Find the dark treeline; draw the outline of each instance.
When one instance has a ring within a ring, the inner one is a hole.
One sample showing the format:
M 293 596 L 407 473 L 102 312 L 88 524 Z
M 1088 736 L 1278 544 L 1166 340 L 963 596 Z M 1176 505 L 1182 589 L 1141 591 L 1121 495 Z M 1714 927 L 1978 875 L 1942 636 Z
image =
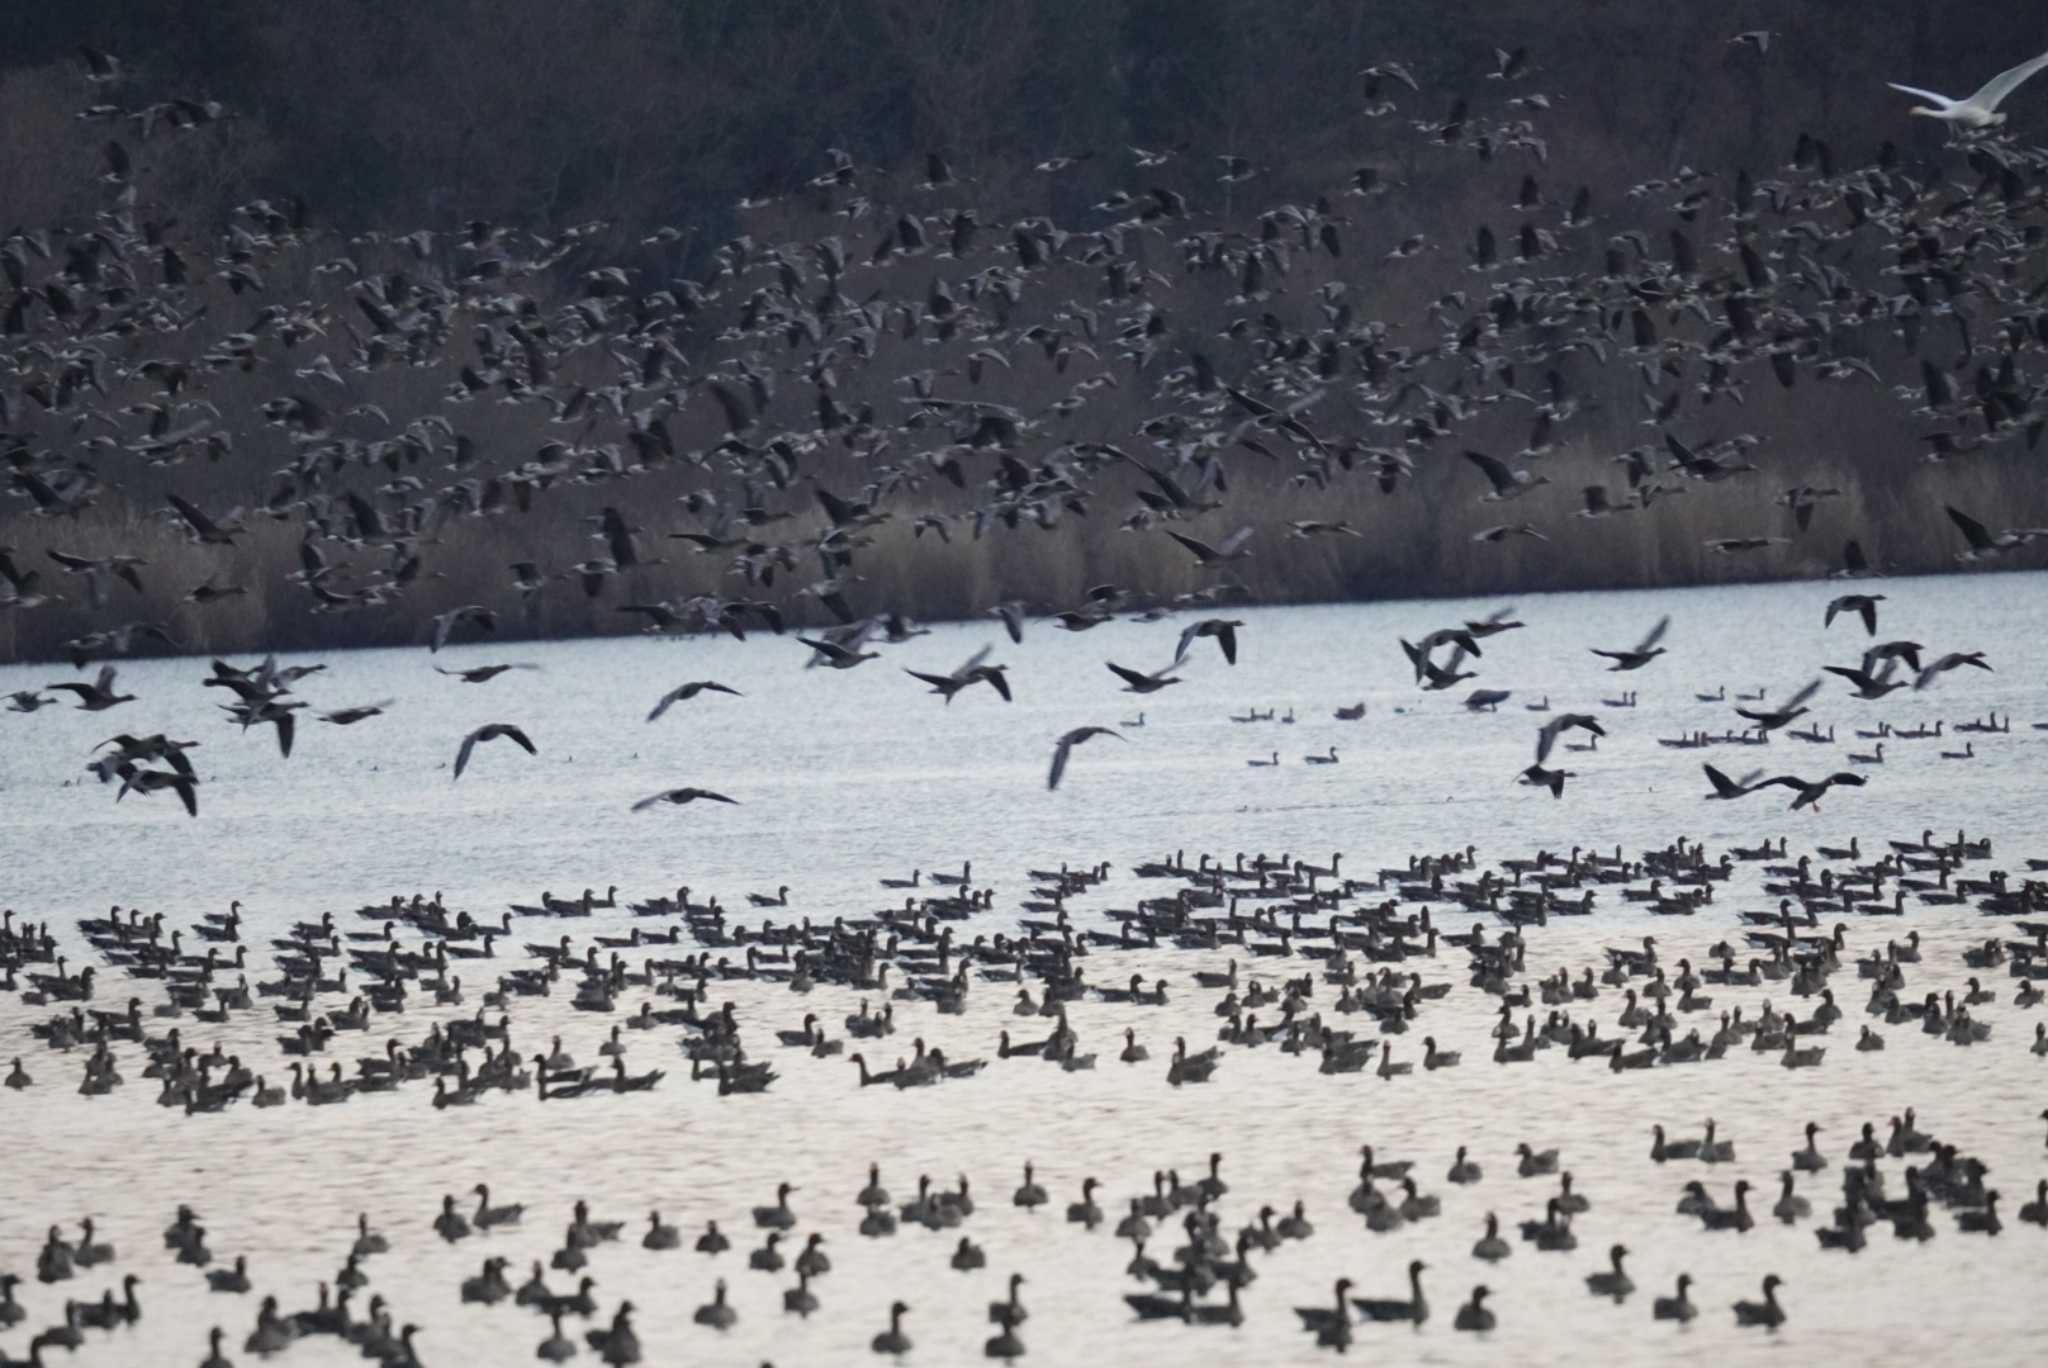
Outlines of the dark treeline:
M 0 85 L 0 204 L 26 230 L 0 432 L 15 472 L 0 517 L 16 574 L 0 586 L 0 659 L 47 656 L 91 631 L 148 621 L 187 648 L 240 649 L 420 640 L 429 615 L 468 601 L 503 609 L 506 632 L 620 631 L 620 605 L 746 595 L 820 617 L 819 602 L 956 617 L 1014 598 L 1046 611 L 1107 580 L 1151 598 L 1220 589 L 1162 530 L 1220 542 L 1240 524 L 1259 534 L 1224 586 L 1272 599 L 1648 584 L 1828 572 L 1853 537 L 1879 568 L 1943 567 L 1962 544 L 1940 507 L 1953 502 L 2002 528 L 2046 520 L 2020 411 L 1971 419 L 1970 389 L 2032 390 L 2024 365 L 2001 377 L 1999 325 L 2040 278 L 2041 167 L 2016 160 L 2001 185 L 1981 153 L 1949 145 L 1885 80 L 1962 92 L 2048 42 L 2048 24 L 2014 6 L 1953 23 L 1929 0 L 1838 6 L 1245 3 L 1229 0 L 992 6 L 911 0 L 565 5 L 549 0 L 321 6 L 224 3 L 47 7 L 16 16 Z M 1557 488 L 1487 506 L 1469 448 L 1533 470 Z M 1930 294 L 1889 270 L 1923 223 L 1955 261 Z M 2013 100 L 2015 147 L 2048 130 L 2048 77 Z M 143 556 L 142 589 L 43 558 Z M 1663 435 L 1751 473 L 1725 483 L 1673 465 Z M 164 511 L 171 492 L 243 527 L 211 540 Z M 1579 522 L 1580 487 L 1596 483 L 1634 514 Z M 982 409 L 905 405 L 922 394 L 969 394 L 1013 429 L 990 435 Z M 1303 413 L 1312 441 L 1224 396 Z M 118 80 L 89 81 L 81 44 L 120 56 Z M 1963 396 L 1947 407 L 1923 396 L 1930 357 Z M 1473 542 L 1479 529 L 1527 521 L 1549 538 Z M 627 555 L 602 535 L 607 507 L 639 531 Z M 97 305 L 68 315 L 45 303 L 49 280 Z M 972 251 L 944 250 L 963 208 L 979 220 Z M 1970 454 L 1935 466 L 1923 460 L 1937 429 Z M 1763 316 L 1729 343 L 1731 295 Z M 1301 521 L 1345 524 L 1358 535 L 1284 536 Z M 1160 508 L 1158 473 L 1174 480 L 1190 506 Z M 516 562 L 548 578 L 545 592 L 514 585 Z M 307 395 L 318 420 L 263 406 Z

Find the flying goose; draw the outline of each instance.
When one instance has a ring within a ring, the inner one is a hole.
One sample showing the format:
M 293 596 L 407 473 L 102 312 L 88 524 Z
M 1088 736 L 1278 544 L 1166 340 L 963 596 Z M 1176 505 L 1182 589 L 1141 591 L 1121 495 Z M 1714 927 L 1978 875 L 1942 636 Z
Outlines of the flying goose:
M 1910 114 L 1934 119 L 1972 129 L 1983 129 L 2005 124 L 2007 116 L 1997 108 L 2014 90 L 2048 65 L 2048 54 L 2044 54 L 1999 73 L 1968 97 L 1956 99 L 1923 89 L 1887 81 L 1888 87 L 1933 103 L 1912 108 Z
M 738 800 L 713 791 L 690 787 L 680 787 L 655 794 L 636 801 L 632 806 L 632 811 L 639 812 L 664 803 L 680 806 L 699 800 L 704 800 L 737 805 Z
M 978 682 L 987 682 L 1007 703 L 1013 700 L 1006 674 L 1006 666 L 992 666 L 984 664 L 993 647 L 984 646 L 947 676 L 906 669 L 905 673 L 931 686 L 931 692 L 942 695 L 947 705 L 961 691 Z
M 684 683 L 663 696 L 649 713 L 646 720 L 651 723 L 657 720 L 675 703 L 692 699 L 702 692 L 711 691 L 737 696 L 744 696 L 738 691 L 715 681 L 704 680 Z
M 1610 672 L 1631 671 L 1647 665 L 1657 656 L 1666 652 L 1659 644 L 1670 626 L 1670 619 L 1667 614 L 1659 620 L 1648 633 L 1632 650 L 1614 651 L 1592 648 L 1592 653 L 1616 662 L 1610 667 Z
M 1068 731 L 1058 738 L 1052 760 L 1047 782 L 1048 790 L 1057 789 L 1068 763 L 1071 749 L 1097 735 L 1112 736 L 1122 740 L 1127 739 L 1113 729 L 1099 726 L 1085 726 Z
M 135 699 L 134 695 L 114 693 L 114 683 L 117 671 L 113 665 L 101 667 L 95 682 L 91 684 L 67 681 L 43 685 L 46 690 L 70 692 L 79 697 L 78 710 L 102 711 Z
M 469 761 L 472 752 L 477 744 L 500 738 L 510 738 L 530 755 L 537 755 L 537 749 L 528 737 L 514 724 L 492 723 L 477 729 L 467 735 L 460 746 L 453 770 L 453 779 L 459 780 Z

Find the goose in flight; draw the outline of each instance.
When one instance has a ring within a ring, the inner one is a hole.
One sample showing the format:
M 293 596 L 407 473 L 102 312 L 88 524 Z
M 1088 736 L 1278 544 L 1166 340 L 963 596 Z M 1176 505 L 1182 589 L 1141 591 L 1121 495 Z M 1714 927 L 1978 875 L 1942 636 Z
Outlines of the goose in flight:
M 436 615 L 432 620 L 432 631 L 430 641 L 430 653 L 436 653 L 446 645 L 453 631 L 465 622 L 473 624 L 483 631 L 494 631 L 497 624 L 497 614 L 481 604 L 468 604 Z
M 907 674 L 932 686 L 932 692 L 943 695 L 948 705 L 956 694 L 978 682 L 986 682 L 1000 694 L 1006 702 L 1013 701 L 1006 674 L 1006 666 L 984 664 L 993 647 L 984 646 L 949 675 L 938 675 L 906 669 Z
M 634 812 L 643 811 L 662 803 L 680 806 L 699 799 L 737 805 L 738 800 L 716 792 L 692 787 L 682 787 L 655 794 L 637 801 L 631 806 Z
M 1847 772 L 1837 772 L 1816 781 L 1810 781 L 1789 775 L 1779 776 L 1759 782 L 1751 787 L 1756 789 L 1776 785 L 1789 787 L 1795 790 L 1795 798 L 1789 808 L 1795 811 L 1804 806 L 1813 806 L 1818 811 L 1817 803 L 1834 785 L 1863 786 L 1867 783 L 1863 776 Z
M 1913 115 L 1927 117 L 1973 129 L 1996 127 L 2005 123 L 2007 116 L 1998 111 L 1998 106 L 2016 89 L 2048 64 L 2048 54 L 2043 54 L 1997 75 L 1971 95 L 1959 100 L 1930 91 L 1888 81 L 1889 88 L 1932 102 L 1932 106 L 1916 106 L 1909 112 Z
M 1659 644 L 1670 626 L 1670 617 L 1663 616 L 1635 648 L 1625 651 L 1614 651 L 1592 648 L 1592 653 L 1614 661 L 1609 672 L 1633 671 L 1648 664 L 1657 656 L 1666 652 Z
M 1250 558 L 1251 552 L 1242 548 L 1254 530 L 1248 525 L 1240 528 L 1225 538 L 1219 547 L 1213 547 L 1199 540 L 1168 530 L 1167 535 L 1187 549 L 1195 558 L 1199 565 L 1204 568 Z
M 1111 662 L 1105 662 L 1107 668 L 1127 683 L 1123 691 L 1144 694 L 1155 692 L 1173 684 L 1184 682 L 1170 675 L 1175 665 L 1170 665 L 1160 671 L 1148 674 L 1126 668 Z
M 503 673 L 513 670 L 538 670 L 540 666 L 530 663 L 509 663 L 480 666 L 459 670 L 448 670 L 438 666 L 434 667 L 436 671 L 450 677 L 460 678 L 464 683 L 479 684 L 486 683 Z
M 1575 728 L 1584 730 L 1597 737 L 1605 737 L 1607 733 L 1597 720 L 1590 715 L 1575 713 L 1560 713 L 1548 720 L 1540 729 L 1536 750 L 1536 764 L 1541 765 L 1551 752 L 1560 734 L 1566 730 Z
M 1822 666 L 1823 670 L 1843 677 L 1854 686 L 1858 697 L 1868 700 L 1880 699 L 1893 690 L 1905 687 L 1905 681 L 1891 679 L 1898 665 L 1895 659 L 1886 656 L 1882 669 L 1873 675 L 1868 668 L 1870 657 L 1866 657 L 1865 665 L 1861 667 Z
M 1478 451 L 1467 449 L 1462 454 L 1476 466 L 1492 486 L 1491 491 L 1481 497 L 1481 502 L 1502 502 L 1518 498 L 1539 486 L 1549 483 L 1548 477 L 1510 469 L 1505 463 Z
M 1735 708 L 1738 715 L 1758 724 L 1763 734 L 1786 726 L 1810 710 L 1803 705 L 1819 690 L 1823 682 L 1816 677 L 1779 707 L 1771 710 Z
M 1575 772 L 1545 769 L 1539 764 L 1532 764 L 1520 773 L 1518 780 L 1521 784 L 1549 788 L 1554 798 L 1561 799 L 1565 781 L 1569 778 L 1576 777 Z
M 1244 625 L 1243 621 L 1211 618 L 1196 622 L 1184 629 L 1180 638 L 1174 662 L 1176 666 L 1186 657 L 1195 639 L 1206 637 L 1216 640 L 1227 664 L 1234 666 L 1236 659 L 1236 629 Z
M 811 647 L 816 654 L 811 663 L 823 663 L 835 669 L 850 669 L 868 660 L 879 658 L 879 653 L 866 652 L 859 649 L 865 636 L 864 632 L 848 647 L 826 640 L 798 637 L 801 643 Z
M 1918 672 L 1914 684 L 1915 691 L 1923 690 L 1944 672 L 1966 665 L 1992 672 L 1992 667 L 1986 662 L 1984 652 L 1948 653 Z
M 196 818 L 197 814 L 196 788 L 198 780 L 189 774 L 178 771 L 134 770 L 124 771 L 122 787 L 117 794 L 117 802 L 131 789 L 147 795 L 168 788 L 176 791 L 189 815 Z
M 459 780 L 477 744 L 504 737 L 513 740 L 530 755 L 537 755 L 537 749 L 528 737 L 515 725 L 502 723 L 492 723 L 479 728 L 467 735 L 460 746 L 453 770 L 453 779 Z
M 1881 594 L 1846 594 L 1833 599 L 1827 606 L 1824 621 L 1824 628 L 1831 626 L 1837 615 L 1846 612 L 1853 612 L 1859 614 L 1866 627 L 1866 634 L 1874 637 L 1877 617 L 1876 604 L 1884 600 L 1886 596 Z
M 682 684 L 662 697 L 648 715 L 646 720 L 651 723 L 659 718 L 675 703 L 692 699 L 702 692 L 710 691 L 739 696 L 744 696 L 738 691 L 715 681 L 703 680 Z
M 1732 780 L 1711 764 L 1703 764 L 1702 768 L 1715 791 L 1703 797 L 1708 800 L 1732 800 L 1746 796 L 1763 786 L 1755 781 L 1762 771 L 1754 771 L 1739 781 Z
M 1099 726 L 1085 726 L 1067 732 L 1058 738 L 1048 777 L 1048 790 L 1057 789 L 1068 763 L 1072 748 L 1098 735 L 1113 736 L 1120 740 L 1127 739 L 1113 729 Z
M 108 665 L 102 667 L 95 682 L 91 684 L 67 681 L 43 685 L 46 690 L 72 692 L 79 698 L 79 710 L 101 711 L 135 699 L 134 695 L 114 693 L 114 682 L 117 672 L 115 667 Z
M 367 705 L 355 706 L 317 714 L 321 720 L 334 724 L 345 726 L 382 714 L 384 710 L 395 703 L 396 699 L 386 699 Z

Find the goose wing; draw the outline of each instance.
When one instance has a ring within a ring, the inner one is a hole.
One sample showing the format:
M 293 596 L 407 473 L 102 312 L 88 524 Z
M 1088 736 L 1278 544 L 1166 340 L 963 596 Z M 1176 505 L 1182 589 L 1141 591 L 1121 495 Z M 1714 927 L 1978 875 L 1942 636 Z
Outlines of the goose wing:
M 1991 113 L 2015 89 L 2048 65 L 2048 54 L 2044 54 L 1998 74 L 1963 102 Z
M 1993 541 L 1984 525 L 1952 505 L 1945 505 L 1945 511 L 1952 522 L 1962 534 L 1971 549 L 1979 551 L 1992 548 Z
M 1665 614 L 1635 648 L 1635 654 L 1643 654 L 1658 645 L 1669 629 L 1671 618 Z
M 1461 453 L 1477 467 L 1489 481 L 1495 491 L 1504 493 L 1517 487 L 1517 482 L 1513 474 L 1504 463 L 1479 451 L 1467 449 Z
M 1886 82 L 1889 88 L 1927 100 L 1944 109 L 1951 108 L 1966 101 L 1961 101 L 1927 90 L 1893 82 Z M 2005 78 L 2001 76 L 1993 79 L 1992 85 Z M 1985 92 L 1992 87 L 1987 84 Z M 1982 95 L 1985 91 L 1979 91 L 1978 96 Z M 1979 98 L 1973 95 L 1972 100 Z

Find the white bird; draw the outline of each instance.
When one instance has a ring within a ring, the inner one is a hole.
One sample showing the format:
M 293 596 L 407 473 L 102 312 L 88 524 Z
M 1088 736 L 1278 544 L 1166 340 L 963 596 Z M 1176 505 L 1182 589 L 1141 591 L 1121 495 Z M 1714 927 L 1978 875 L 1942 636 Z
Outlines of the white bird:
M 2002 125 L 2007 117 L 1998 111 L 1998 106 L 2018 87 L 2048 65 L 2048 52 L 2037 57 L 1999 74 L 1969 97 L 1959 100 L 1926 90 L 1896 83 L 1887 83 L 1889 87 L 1931 102 L 1937 107 L 1914 107 L 1910 113 L 1977 129 Z

